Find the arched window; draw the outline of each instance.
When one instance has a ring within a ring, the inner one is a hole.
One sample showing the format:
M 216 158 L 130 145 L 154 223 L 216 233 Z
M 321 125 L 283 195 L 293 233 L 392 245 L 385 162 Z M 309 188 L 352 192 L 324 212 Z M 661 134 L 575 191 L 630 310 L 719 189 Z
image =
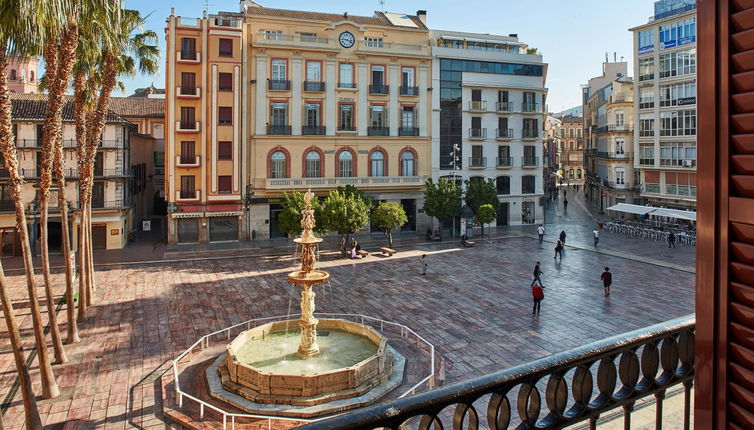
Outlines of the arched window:
M 17 80 L 17 73 L 15 69 L 11 69 L 9 79 L 12 80 Z
M 34 71 L 30 71 L 30 82 L 34 82 L 35 78 L 35 76 Z
M 316 178 L 321 176 L 321 158 L 319 153 L 315 150 L 311 150 L 306 153 L 305 160 L 305 169 L 304 176 L 307 178 Z
M 371 176 L 382 177 L 380 176 L 385 176 L 385 159 L 384 155 L 381 151 L 377 150 L 371 153 L 370 158 L 370 168 Z
M 353 177 L 353 156 L 351 152 L 346 150 L 340 152 L 338 159 L 338 177 Z
M 416 170 L 415 165 L 416 161 L 413 152 L 409 151 L 404 151 L 401 155 L 401 171 L 402 176 L 416 176 Z
M 271 155 L 270 159 L 271 173 L 270 178 L 286 178 L 287 174 L 286 155 L 281 151 L 276 151 Z

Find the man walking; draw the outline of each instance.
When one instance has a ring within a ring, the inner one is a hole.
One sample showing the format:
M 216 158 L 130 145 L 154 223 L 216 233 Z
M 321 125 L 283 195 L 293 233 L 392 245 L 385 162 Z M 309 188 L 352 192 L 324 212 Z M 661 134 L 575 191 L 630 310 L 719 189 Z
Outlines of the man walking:
M 566 242 L 566 234 L 564 230 L 562 230 L 559 236 L 560 241 L 560 243 L 561 241 L 564 246 Z
M 539 284 L 533 284 L 532 287 L 533 300 L 534 302 L 532 314 L 539 314 L 540 310 L 540 304 L 544 297 L 543 289 L 544 287 Z
M 555 253 L 554 258 L 557 263 L 557 260 L 559 256 L 561 261 L 562 261 L 562 257 L 563 243 L 559 240 L 558 239 L 555 249 Z
M 421 275 L 424 276 L 426 275 L 427 265 L 428 267 L 427 261 L 426 254 L 423 254 L 420 261 L 421 267 Z
M 673 248 L 677 247 L 675 245 L 676 238 L 675 235 L 672 231 L 669 233 L 668 240 L 668 247 L 671 248 L 671 247 Z
M 609 267 L 605 267 L 604 270 L 601 275 L 601 279 L 603 283 L 604 289 L 604 296 L 606 297 L 610 295 L 610 288 L 612 281 L 612 275 L 609 270 Z
M 532 286 L 536 283 L 542 284 L 540 277 L 543 272 L 541 270 L 539 261 L 537 261 L 533 272 L 533 279 Z
M 592 233 L 593 233 L 593 238 L 595 248 L 598 245 L 599 241 L 599 231 L 597 227 L 595 227 L 595 228 Z
M 538 228 L 538 234 L 539 244 L 541 245 L 543 241 L 543 238 L 545 231 L 542 225 L 541 224 Z

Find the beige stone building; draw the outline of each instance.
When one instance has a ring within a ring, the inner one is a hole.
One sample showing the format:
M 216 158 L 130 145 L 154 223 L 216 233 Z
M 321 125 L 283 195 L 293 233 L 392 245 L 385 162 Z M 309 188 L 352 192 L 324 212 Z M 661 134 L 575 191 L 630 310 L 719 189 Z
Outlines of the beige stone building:
M 563 116 L 560 121 L 557 149 L 558 170 L 562 177 L 563 183 L 574 184 L 580 184 L 584 182 L 585 176 L 585 172 L 583 166 L 583 117 Z
M 38 93 L 38 84 L 39 80 L 38 67 L 39 59 L 35 57 L 22 58 L 16 57 L 9 57 L 8 66 L 8 88 L 11 93 L 29 94 Z

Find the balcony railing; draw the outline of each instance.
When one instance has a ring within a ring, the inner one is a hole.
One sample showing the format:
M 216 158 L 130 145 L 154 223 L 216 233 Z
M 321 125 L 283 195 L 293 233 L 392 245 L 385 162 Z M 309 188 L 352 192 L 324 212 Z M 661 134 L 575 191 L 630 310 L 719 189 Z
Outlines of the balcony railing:
M 16 147 L 19 148 L 41 148 L 43 143 L 43 141 L 42 140 L 32 139 L 16 139 Z
M 542 105 L 537 103 L 522 103 L 522 112 L 527 113 L 541 113 L 542 111 Z
M 538 138 L 539 134 L 537 129 L 522 129 L 522 138 L 525 139 L 534 139 Z
M 469 168 L 485 168 L 487 164 L 487 158 L 485 157 L 469 157 Z
M 118 209 L 127 207 L 123 199 L 107 200 L 96 199 L 92 199 L 92 209 Z M 77 202 L 72 201 L 73 205 L 70 206 L 74 207 L 78 207 Z
M 380 40 L 361 40 L 357 42 L 359 49 L 388 51 L 397 52 L 410 52 L 414 54 L 429 54 L 429 46 L 425 44 L 424 45 L 414 44 L 408 44 L 392 42 L 388 42 Z
M 286 91 L 290 90 L 290 80 L 268 80 L 268 90 L 275 91 Z
M 202 60 L 199 52 L 179 51 L 177 53 L 177 62 L 182 63 L 198 63 Z
M 124 177 L 129 175 L 124 173 L 123 169 L 118 168 L 114 169 L 100 169 L 94 168 L 94 178 L 101 178 Z
M 121 140 L 101 140 L 100 143 L 99 148 L 104 149 L 123 149 L 124 147 L 124 142 Z M 74 140 L 74 144 L 75 146 L 75 142 Z
M 513 158 L 511 157 L 497 157 L 496 160 L 496 167 L 501 168 L 508 168 L 513 167 Z
M 485 128 L 470 128 L 468 133 L 469 139 L 476 140 L 486 139 L 487 135 L 487 129 Z
M 201 190 L 176 190 L 175 201 L 199 201 L 201 194 Z
M 608 132 L 628 132 L 633 130 L 633 128 L 632 124 L 628 123 L 623 123 L 625 124 L 609 124 L 607 127 Z
M 176 89 L 176 93 L 178 97 L 183 98 L 199 98 L 201 94 L 200 93 L 200 88 L 195 86 L 178 86 Z
M 303 90 L 309 92 L 324 92 L 325 90 L 325 82 L 319 81 L 304 81 Z
M 474 111 L 486 111 L 487 109 L 487 102 L 485 101 L 475 101 L 471 100 L 473 101 L 469 101 L 468 108 L 469 110 Z
M 377 188 L 394 186 L 397 187 L 404 187 L 409 186 L 422 187 L 426 178 L 425 176 L 384 176 L 380 177 L 334 177 L 312 178 L 282 178 L 278 179 L 264 178 L 256 178 L 255 188 L 261 188 L 270 190 L 309 189 L 328 189 L 340 186 L 351 185 L 361 188 Z
M 356 89 L 357 87 L 356 83 L 351 82 L 349 83 L 343 83 L 339 82 L 338 84 L 338 88 L 341 89 Z
M 614 152 L 602 152 L 598 151 L 597 153 L 597 157 L 605 159 L 618 159 L 616 160 L 624 159 L 628 159 L 632 158 L 632 153 L 628 153 L 624 152 L 620 153 Z
M 193 156 L 176 155 L 176 167 L 196 167 L 200 166 L 200 156 L 197 155 Z
M 336 42 L 334 39 L 304 34 L 296 34 L 296 35 L 262 31 L 257 34 L 257 39 L 253 43 L 260 43 L 271 42 L 285 45 L 304 46 L 321 45 L 334 46 Z
M 522 157 L 522 167 L 527 168 L 532 168 L 540 166 L 539 157 L 528 157 L 524 156 L 526 157 Z
M 388 136 L 390 135 L 390 131 L 389 127 L 368 127 L 367 132 L 368 136 Z
M 5 200 L 0 200 L 0 212 L 6 212 L 15 211 L 15 204 L 13 201 Z
M 290 125 L 267 125 L 267 135 L 292 135 L 292 129 Z
M 513 129 L 496 129 L 496 138 L 499 139 L 512 139 L 514 135 Z
M 389 93 L 389 85 L 379 84 L 370 84 L 369 87 L 369 94 L 385 95 Z
M 4 168 L 0 168 L 0 179 L 7 179 L 10 177 L 9 172 L 8 170 Z
M 324 126 L 302 126 L 302 135 L 325 135 L 326 133 L 326 127 Z
M 38 169 L 34 168 L 31 169 L 23 168 L 19 170 L 21 175 L 24 179 L 38 179 L 39 177 L 39 173 Z
M 400 95 L 407 96 L 417 96 L 419 92 L 417 86 L 400 86 Z
M 201 122 L 197 121 L 193 123 L 190 122 L 176 121 L 176 131 L 178 132 L 195 133 L 200 131 L 200 123 Z
M 415 136 L 413 137 L 419 136 L 419 128 L 417 127 L 400 127 L 399 130 L 399 136 Z
M 509 102 L 496 102 L 496 111 L 501 112 L 508 112 L 512 111 L 513 107 L 513 103 Z
M 608 338 L 567 351 L 541 358 L 534 361 L 415 395 L 390 401 L 302 426 L 300 430 L 400 428 L 405 424 L 422 428 L 443 428 L 454 429 L 482 427 L 502 430 L 514 428 L 533 429 L 559 429 L 586 422 L 595 429 L 598 416 L 623 408 L 625 428 L 629 428 L 634 406 L 638 400 L 654 397 L 660 417 L 666 392 L 673 387 L 683 385 L 683 423 L 672 422 L 689 429 L 691 412 L 690 403 L 694 372 L 694 354 L 695 324 L 693 316 L 687 316 Z M 663 421 L 658 420 L 659 429 Z

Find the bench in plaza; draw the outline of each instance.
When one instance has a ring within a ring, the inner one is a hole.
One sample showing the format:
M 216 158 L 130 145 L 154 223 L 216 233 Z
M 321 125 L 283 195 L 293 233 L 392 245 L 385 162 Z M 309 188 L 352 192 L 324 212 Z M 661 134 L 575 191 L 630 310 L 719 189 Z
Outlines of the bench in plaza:
M 378 249 L 386 256 L 391 256 L 398 252 L 390 248 L 384 247 Z
M 362 259 L 367 257 L 369 255 L 367 251 L 363 250 L 358 250 L 357 253 Z

